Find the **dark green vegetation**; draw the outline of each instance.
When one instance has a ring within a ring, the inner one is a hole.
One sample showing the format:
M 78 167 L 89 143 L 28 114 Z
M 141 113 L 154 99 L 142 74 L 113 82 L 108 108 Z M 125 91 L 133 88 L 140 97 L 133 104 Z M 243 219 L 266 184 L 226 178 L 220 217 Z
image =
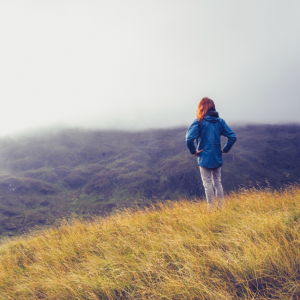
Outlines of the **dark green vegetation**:
M 202 197 L 204 193 L 195 157 L 189 154 L 185 142 L 186 127 L 175 129 L 155 130 L 140 132 L 63 130 L 55 133 L 39 134 L 16 139 L 0 139 L 0 233 L 12 235 L 23 233 L 35 225 L 50 225 L 59 217 L 67 216 L 74 213 L 86 216 L 90 214 L 106 214 L 118 208 L 135 204 L 142 205 L 159 200 L 169 199 Z M 300 175 L 300 125 L 257 125 L 232 128 L 237 132 L 238 139 L 230 153 L 224 155 L 223 182 L 225 191 L 236 190 L 240 186 L 260 183 L 263 187 L 268 183 L 276 188 L 292 182 L 298 182 Z

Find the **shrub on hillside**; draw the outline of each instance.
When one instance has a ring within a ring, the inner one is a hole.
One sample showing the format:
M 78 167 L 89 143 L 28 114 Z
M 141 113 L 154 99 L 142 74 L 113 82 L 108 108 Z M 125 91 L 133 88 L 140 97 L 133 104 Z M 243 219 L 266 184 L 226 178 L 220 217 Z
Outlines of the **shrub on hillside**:
M 75 170 L 66 177 L 64 178 L 64 182 L 66 182 L 70 188 L 71 187 L 72 189 L 76 189 L 84 185 L 87 181 L 87 174 L 81 170 Z

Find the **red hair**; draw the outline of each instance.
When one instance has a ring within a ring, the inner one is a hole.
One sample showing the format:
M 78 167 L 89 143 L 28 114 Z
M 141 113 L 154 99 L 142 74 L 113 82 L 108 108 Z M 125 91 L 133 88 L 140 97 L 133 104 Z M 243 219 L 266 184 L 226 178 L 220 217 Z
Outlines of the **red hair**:
M 212 108 L 215 108 L 215 104 L 214 104 L 213 100 L 212 100 L 207 97 L 203 97 L 205 98 L 202 98 L 198 105 L 198 108 L 196 116 L 198 116 L 197 117 L 201 124 L 203 120 L 206 115 L 208 110 Z

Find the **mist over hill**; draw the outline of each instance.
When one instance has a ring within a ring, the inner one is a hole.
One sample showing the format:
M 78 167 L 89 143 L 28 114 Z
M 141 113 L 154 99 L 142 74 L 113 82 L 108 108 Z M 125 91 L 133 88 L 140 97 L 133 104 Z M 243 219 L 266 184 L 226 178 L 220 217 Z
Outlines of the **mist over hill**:
M 0 233 L 12 235 L 22 233 L 35 225 L 50 225 L 58 218 L 75 213 L 82 215 L 95 214 L 104 215 L 118 208 L 135 204 L 145 205 L 158 200 L 176 199 L 180 197 L 201 198 L 204 194 L 196 158 L 188 153 L 185 141 L 186 128 L 175 128 L 135 132 L 117 131 L 87 131 L 70 129 L 16 138 L 4 138 L 0 140 Z M 300 125 L 251 125 L 233 127 L 238 139 L 230 152 L 223 155 L 224 165 L 222 172 L 222 180 L 225 192 L 237 189 L 241 186 L 253 185 L 259 182 L 262 187 L 268 184 L 278 189 L 285 184 L 299 181 L 300 173 Z

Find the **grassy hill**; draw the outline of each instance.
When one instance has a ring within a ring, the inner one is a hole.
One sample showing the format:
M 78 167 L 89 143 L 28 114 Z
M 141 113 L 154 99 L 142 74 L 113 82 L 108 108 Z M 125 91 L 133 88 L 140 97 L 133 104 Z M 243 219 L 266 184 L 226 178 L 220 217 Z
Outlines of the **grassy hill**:
M 296 186 L 277 192 L 240 189 L 240 193 L 231 193 L 227 198 L 223 209 L 209 213 L 206 208 L 206 204 L 200 201 L 191 202 L 186 200 L 161 203 L 144 210 L 129 210 L 103 218 L 97 218 L 91 222 L 62 222 L 60 227 L 40 231 L 27 237 L 21 237 L 1 243 L 0 250 L 0 299 L 48 299 L 83 299 L 195 299 L 300 299 L 300 188 Z
M 56 219 L 75 213 L 85 216 L 94 215 L 105 215 L 111 211 L 136 204 L 141 206 L 153 204 L 158 200 L 174 200 L 180 197 L 193 198 L 203 198 L 204 193 L 195 156 L 190 156 L 185 144 L 185 128 L 144 131 L 140 132 L 64 130 L 25 136 L 18 138 L 0 139 L 0 235 L 19 235 L 36 225 L 52 225 Z M 258 125 L 254 126 L 234 127 L 239 139 L 229 154 L 224 155 L 223 184 L 226 192 L 237 190 L 239 186 L 246 186 L 260 182 L 261 186 L 266 186 L 266 179 L 275 189 L 291 182 L 298 182 L 300 173 L 300 162 L 298 154 L 300 150 L 300 125 Z

